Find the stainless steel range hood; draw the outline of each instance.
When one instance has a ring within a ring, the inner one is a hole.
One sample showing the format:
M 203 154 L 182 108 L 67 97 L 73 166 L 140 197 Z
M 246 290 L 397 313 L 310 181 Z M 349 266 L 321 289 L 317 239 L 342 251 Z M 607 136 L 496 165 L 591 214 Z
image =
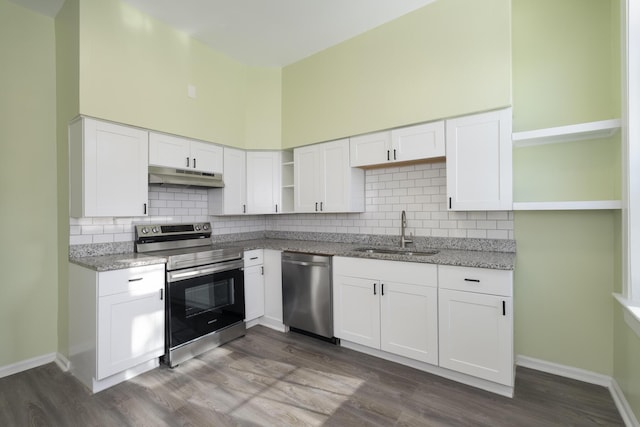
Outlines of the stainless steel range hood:
M 194 187 L 202 187 L 215 188 L 224 187 L 222 174 L 214 174 L 195 171 L 155 166 L 148 166 L 149 178 L 149 184 L 156 184 L 173 186 Z

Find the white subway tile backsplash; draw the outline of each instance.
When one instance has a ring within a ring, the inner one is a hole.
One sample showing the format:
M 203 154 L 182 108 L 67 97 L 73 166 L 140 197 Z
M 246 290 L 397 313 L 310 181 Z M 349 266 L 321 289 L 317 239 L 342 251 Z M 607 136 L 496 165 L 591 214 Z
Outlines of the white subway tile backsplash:
M 273 230 L 285 231 L 396 235 L 400 234 L 400 212 L 405 209 L 407 216 L 407 232 L 419 236 L 513 239 L 513 211 L 487 212 L 447 212 L 446 179 L 445 161 L 433 163 L 366 170 L 365 213 L 317 214 L 290 214 L 259 216 L 252 215 L 230 216 L 208 216 L 208 191 L 204 189 L 171 187 L 167 188 L 155 185 L 149 186 L 149 217 L 101 218 L 70 218 L 70 244 L 132 241 L 134 237 L 134 223 L 156 223 L 210 221 L 215 235 Z

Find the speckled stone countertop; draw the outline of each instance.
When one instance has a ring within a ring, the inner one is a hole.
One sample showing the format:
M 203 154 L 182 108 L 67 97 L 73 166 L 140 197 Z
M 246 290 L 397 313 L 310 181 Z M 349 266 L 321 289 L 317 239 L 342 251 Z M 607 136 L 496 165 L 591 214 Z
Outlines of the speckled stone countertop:
M 219 247 L 241 247 L 245 250 L 258 249 L 269 249 L 327 255 L 411 262 L 417 262 L 435 264 L 507 270 L 513 270 L 515 266 L 515 252 L 501 252 L 451 249 L 436 249 L 438 254 L 426 256 L 391 254 L 369 253 L 359 251 L 355 249 L 366 247 L 400 249 L 396 246 L 392 247 L 359 244 L 277 239 L 268 238 L 243 241 L 219 243 L 214 246 Z M 431 249 L 407 247 L 406 251 L 422 251 Z
M 269 249 L 327 255 L 412 262 L 506 270 L 513 270 L 515 266 L 515 241 L 509 240 L 440 238 L 428 237 L 414 237 L 414 243 L 407 248 L 408 251 L 438 250 L 437 254 L 428 256 L 393 254 L 368 253 L 355 250 L 364 247 L 399 249 L 397 236 L 356 235 L 320 233 L 268 232 L 266 233 L 244 233 L 233 235 L 215 236 L 213 247 L 239 247 L 245 250 L 258 249 Z M 70 261 L 97 271 L 105 271 L 167 262 L 166 258 L 134 253 L 132 241 L 124 244 L 108 244 L 78 245 L 70 247 Z
M 127 253 L 93 256 L 70 258 L 69 261 L 79 265 L 99 272 L 151 265 L 166 263 L 167 259 L 163 257 L 152 256 L 130 252 L 131 253 Z

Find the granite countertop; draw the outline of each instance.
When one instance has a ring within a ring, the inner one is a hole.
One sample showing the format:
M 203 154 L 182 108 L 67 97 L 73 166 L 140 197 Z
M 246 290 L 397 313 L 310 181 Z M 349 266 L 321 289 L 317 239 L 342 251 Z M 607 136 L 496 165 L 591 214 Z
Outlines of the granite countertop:
M 258 249 L 269 249 L 327 255 L 411 262 L 417 262 L 444 265 L 460 266 L 506 270 L 513 270 L 515 266 L 515 252 L 502 252 L 469 250 L 407 247 L 407 251 L 416 250 L 414 251 L 437 250 L 438 254 L 426 256 L 393 254 L 368 253 L 354 250 L 359 248 L 368 247 L 401 249 L 397 246 L 393 247 L 362 244 L 291 240 L 266 238 L 260 239 L 215 244 L 214 247 L 241 247 L 245 250 Z
M 516 253 L 487 250 L 468 250 L 456 247 L 450 248 L 428 247 L 410 245 L 406 250 L 412 251 L 438 250 L 437 254 L 426 256 L 393 254 L 368 253 L 355 250 L 364 247 L 399 249 L 399 246 L 377 245 L 370 242 L 337 242 L 266 237 L 244 240 L 233 240 L 213 243 L 213 248 L 232 247 L 238 247 L 244 250 L 259 249 L 269 249 L 327 255 L 411 262 L 495 269 L 502 270 L 514 270 Z M 74 251 L 69 260 L 73 263 L 98 271 L 105 271 L 156 264 L 165 263 L 167 258 L 135 253 L 131 251 L 117 254 L 99 255 L 89 249 L 82 251 Z
M 167 262 L 165 257 L 152 256 L 130 252 L 131 253 L 127 253 L 79 257 L 70 257 L 69 261 L 73 263 L 99 272 L 151 265 L 158 264 L 163 264 Z

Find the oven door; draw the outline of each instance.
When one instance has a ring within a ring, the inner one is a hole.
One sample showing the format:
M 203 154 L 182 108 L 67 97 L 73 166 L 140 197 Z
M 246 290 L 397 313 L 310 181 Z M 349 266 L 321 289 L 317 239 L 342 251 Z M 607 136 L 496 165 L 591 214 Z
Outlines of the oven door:
M 243 265 L 242 260 L 233 261 L 167 272 L 167 344 L 170 349 L 177 347 L 203 336 L 244 320 L 245 315 Z

